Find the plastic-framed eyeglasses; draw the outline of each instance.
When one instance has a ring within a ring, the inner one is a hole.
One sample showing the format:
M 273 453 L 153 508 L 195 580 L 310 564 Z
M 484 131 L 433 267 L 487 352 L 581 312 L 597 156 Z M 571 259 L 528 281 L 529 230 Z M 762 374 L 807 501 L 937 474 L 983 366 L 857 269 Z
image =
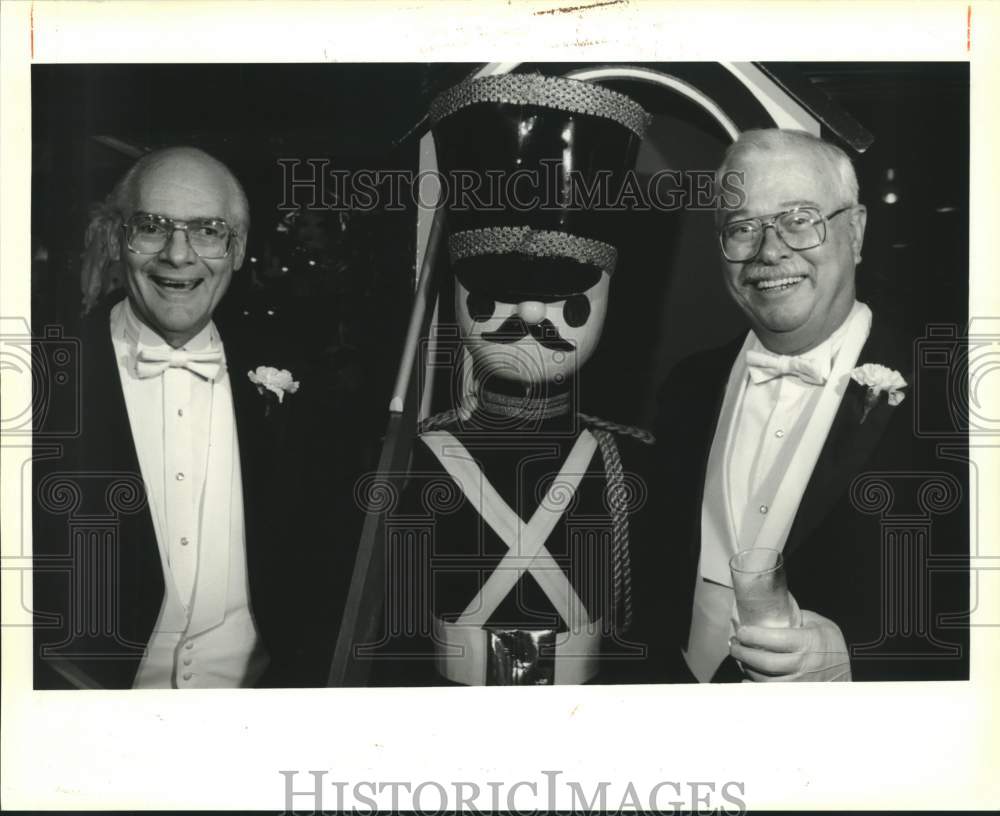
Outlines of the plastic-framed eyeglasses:
M 225 220 L 218 218 L 192 219 L 187 221 L 180 221 L 156 214 L 140 212 L 135 214 L 123 224 L 128 248 L 138 254 L 150 255 L 157 254 L 164 249 L 175 231 L 180 230 L 184 231 L 191 248 L 202 259 L 218 259 L 227 256 L 236 232 Z
M 823 245 L 827 236 L 827 221 L 846 211 L 852 209 L 854 205 L 847 205 L 825 216 L 815 207 L 796 207 L 773 215 L 737 220 L 724 225 L 718 233 L 723 256 L 730 262 L 743 262 L 753 259 L 760 251 L 766 229 L 772 226 L 781 240 L 792 250 L 807 250 Z

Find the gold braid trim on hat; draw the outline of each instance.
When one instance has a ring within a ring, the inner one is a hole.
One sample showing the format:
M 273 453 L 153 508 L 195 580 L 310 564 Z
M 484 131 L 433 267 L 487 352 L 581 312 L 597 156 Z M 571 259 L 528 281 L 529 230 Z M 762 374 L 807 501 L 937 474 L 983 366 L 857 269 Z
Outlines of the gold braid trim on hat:
M 634 132 L 640 139 L 644 137 L 651 118 L 642 107 L 628 96 L 593 83 L 556 77 L 546 77 L 539 74 L 506 74 L 468 79 L 439 94 L 431 103 L 430 118 L 436 124 L 462 108 L 479 103 L 494 103 L 538 106 L 573 113 L 587 114 L 612 120 Z
M 617 262 L 618 253 L 615 247 L 603 242 L 558 231 L 536 230 L 529 227 L 508 227 L 486 228 L 457 232 L 449 237 L 449 253 L 452 264 L 463 259 L 488 255 L 519 254 L 540 257 L 551 257 L 566 258 L 596 267 L 610 276 L 614 273 Z

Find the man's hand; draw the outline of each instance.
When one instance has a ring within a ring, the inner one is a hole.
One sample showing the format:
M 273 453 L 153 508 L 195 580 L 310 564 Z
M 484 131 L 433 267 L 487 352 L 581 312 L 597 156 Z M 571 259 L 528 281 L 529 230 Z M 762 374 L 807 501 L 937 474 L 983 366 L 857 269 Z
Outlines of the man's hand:
M 755 681 L 771 682 L 812 681 L 851 681 L 850 663 L 845 641 L 839 627 L 829 619 L 807 610 L 801 610 L 801 627 L 793 628 L 770 628 L 746 625 L 739 626 L 730 646 L 730 653 L 741 665 L 749 678 Z

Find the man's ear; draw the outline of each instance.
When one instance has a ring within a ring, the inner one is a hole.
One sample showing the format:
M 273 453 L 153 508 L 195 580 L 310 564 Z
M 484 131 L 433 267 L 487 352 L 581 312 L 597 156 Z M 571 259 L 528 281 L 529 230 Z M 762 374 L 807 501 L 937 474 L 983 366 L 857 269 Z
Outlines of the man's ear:
M 238 233 L 235 238 L 234 243 L 233 258 L 234 256 L 234 271 L 238 271 L 241 267 L 243 263 L 246 249 L 246 236 L 242 233 Z
M 867 217 L 867 211 L 865 205 L 854 205 L 849 217 L 850 237 L 855 263 L 859 263 L 862 259 L 861 253 L 866 225 Z

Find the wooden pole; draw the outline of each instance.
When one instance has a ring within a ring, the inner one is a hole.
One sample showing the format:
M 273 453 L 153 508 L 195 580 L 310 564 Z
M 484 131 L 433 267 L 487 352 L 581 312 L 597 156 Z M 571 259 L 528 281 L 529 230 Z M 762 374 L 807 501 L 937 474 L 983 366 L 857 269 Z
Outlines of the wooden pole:
M 389 409 L 389 416 L 377 472 L 389 491 L 402 491 L 416 429 L 420 399 L 416 392 L 418 379 L 413 375 L 417 365 L 424 364 L 419 353 L 421 340 L 427 336 L 437 292 L 436 269 L 443 239 L 445 214 L 440 206 L 435 213 L 424 256 L 401 361 Z M 384 513 L 369 509 L 366 514 L 347 598 L 328 678 L 327 686 L 361 686 L 366 684 L 371 662 L 355 660 L 357 646 L 376 644 L 379 638 L 384 606 L 385 578 Z

